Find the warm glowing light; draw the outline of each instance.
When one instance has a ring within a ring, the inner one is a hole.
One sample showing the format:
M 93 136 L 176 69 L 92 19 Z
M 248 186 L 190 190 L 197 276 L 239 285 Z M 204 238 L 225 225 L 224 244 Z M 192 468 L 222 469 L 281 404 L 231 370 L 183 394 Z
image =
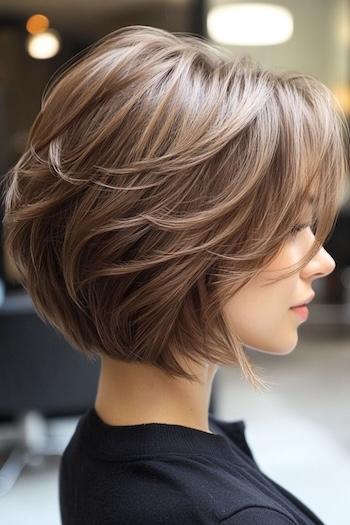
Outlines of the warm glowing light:
M 290 39 L 293 33 L 293 17 L 290 11 L 284 7 L 268 4 L 249 3 L 243 4 L 237 3 L 233 5 L 227 5 L 215 6 L 209 9 L 207 17 L 207 29 L 209 37 L 218 43 L 223 44 L 244 46 L 257 45 L 273 45 L 282 43 Z
M 335 84 L 331 86 L 331 88 L 338 102 L 343 110 L 346 114 L 346 115 L 350 116 L 350 88 L 345 84 Z
M 44 15 L 40 14 L 37 14 L 33 15 L 28 19 L 26 24 L 26 28 L 29 33 L 34 34 L 42 32 L 47 30 L 49 26 L 49 22 L 48 18 Z
M 57 54 L 61 47 L 61 40 L 56 30 L 50 29 L 50 30 L 32 35 L 29 36 L 27 40 L 27 51 L 29 55 L 33 58 L 38 59 L 47 59 L 52 57 Z

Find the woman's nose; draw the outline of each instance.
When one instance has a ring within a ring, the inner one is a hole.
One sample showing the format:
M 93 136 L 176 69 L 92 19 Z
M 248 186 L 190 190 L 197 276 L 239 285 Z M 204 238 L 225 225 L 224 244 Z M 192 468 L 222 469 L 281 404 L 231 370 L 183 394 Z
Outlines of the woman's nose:
M 304 269 L 305 270 L 304 275 L 305 278 L 314 279 L 325 277 L 334 271 L 336 265 L 335 261 L 329 253 L 322 246 L 319 251 L 315 256 Z

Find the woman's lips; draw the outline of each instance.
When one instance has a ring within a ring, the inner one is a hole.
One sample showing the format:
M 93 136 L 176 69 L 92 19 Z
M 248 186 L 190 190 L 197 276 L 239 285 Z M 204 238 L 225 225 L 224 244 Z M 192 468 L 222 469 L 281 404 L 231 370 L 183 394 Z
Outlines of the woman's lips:
M 291 310 L 292 310 L 299 316 L 304 320 L 306 320 L 307 319 L 309 315 L 309 311 L 307 307 L 308 306 L 301 306 L 297 307 L 292 307 Z

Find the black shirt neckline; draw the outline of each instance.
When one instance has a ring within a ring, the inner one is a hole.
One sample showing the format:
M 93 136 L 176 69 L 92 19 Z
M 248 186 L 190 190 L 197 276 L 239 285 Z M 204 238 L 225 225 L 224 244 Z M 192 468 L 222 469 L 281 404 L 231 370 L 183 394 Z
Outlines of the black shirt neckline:
M 175 424 L 159 423 L 148 423 L 132 425 L 111 425 L 104 422 L 100 417 L 93 406 L 81 418 L 78 425 L 86 427 L 82 430 L 88 438 L 84 444 L 90 454 L 96 457 L 113 460 L 144 456 L 151 456 L 167 454 L 205 455 L 215 457 L 226 457 L 232 450 L 232 443 L 220 426 L 224 425 L 233 439 L 235 435 L 238 440 L 245 440 L 244 433 L 245 424 L 243 420 L 231 422 L 219 422 L 210 412 L 208 420 L 211 433 L 190 427 Z

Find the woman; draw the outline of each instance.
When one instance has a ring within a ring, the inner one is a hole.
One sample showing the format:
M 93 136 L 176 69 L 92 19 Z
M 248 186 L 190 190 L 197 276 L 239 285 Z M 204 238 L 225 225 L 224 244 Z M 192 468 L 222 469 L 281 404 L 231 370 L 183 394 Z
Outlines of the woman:
M 32 127 L 24 154 L 8 175 L 4 193 L 6 244 L 40 317 L 55 326 L 74 347 L 91 359 L 101 357 L 101 369 L 95 404 L 81 417 L 60 464 L 60 507 L 63 524 L 170 524 L 281 525 L 322 523 L 309 508 L 261 472 L 244 436 L 245 421 L 222 422 L 208 412 L 212 381 L 220 365 L 236 365 L 255 388 L 266 387 L 243 351 L 244 344 L 259 351 L 287 355 L 297 346 L 299 324 L 306 320 L 305 309 L 292 309 L 313 299 L 312 282 L 333 272 L 336 263 L 322 246 L 339 212 L 348 168 L 346 153 L 348 129 L 329 89 L 311 76 L 266 70 L 249 57 L 233 57 L 190 34 L 172 34 L 154 27 L 130 26 L 115 31 L 93 45 L 53 81 L 44 94 L 41 109 Z

